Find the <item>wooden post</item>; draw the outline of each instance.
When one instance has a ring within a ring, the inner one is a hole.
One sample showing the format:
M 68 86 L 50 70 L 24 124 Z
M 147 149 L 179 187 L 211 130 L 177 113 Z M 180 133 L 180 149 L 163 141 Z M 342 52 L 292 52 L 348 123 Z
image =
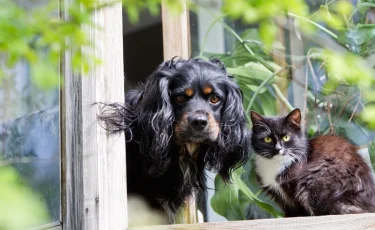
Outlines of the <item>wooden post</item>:
M 124 134 L 108 134 L 97 122 L 98 107 L 95 102 L 124 102 L 124 94 L 123 48 L 122 35 L 122 5 L 119 3 L 96 12 L 92 16 L 97 28 L 85 28 L 88 35 L 94 46 L 83 50 L 83 52 L 90 54 L 102 60 L 102 64 L 95 66 L 85 77 L 83 73 L 73 73 L 71 69 L 72 63 L 70 52 L 65 53 L 62 59 L 62 73 L 64 77 L 64 87 L 61 92 L 61 118 L 62 198 L 62 215 L 63 229 L 69 230 L 74 229 L 86 229 L 90 230 L 101 229 L 126 229 L 128 224 L 127 217 L 127 202 L 125 148 L 125 141 Z M 71 0 L 64 1 L 67 10 Z M 98 0 L 98 5 L 106 2 L 103 0 Z M 69 15 L 65 12 L 64 18 L 69 19 Z M 90 64 L 95 64 L 93 59 Z
M 164 60 L 168 60 L 176 56 L 186 59 L 190 58 L 191 53 L 190 46 L 190 31 L 189 14 L 189 10 L 187 4 L 187 0 L 178 0 L 181 5 L 181 12 L 171 12 L 167 7 L 165 3 L 162 4 L 162 12 L 163 34 Z M 186 201 L 186 205 L 181 219 L 178 220 L 183 223 L 197 223 L 197 211 L 196 202 L 195 198 L 196 196 L 195 194 Z
M 285 39 L 284 28 L 278 27 L 277 32 L 277 38 L 278 43 L 282 44 L 284 48 L 283 49 L 279 49 L 275 48 L 275 52 L 273 55 L 273 61 L 282 68 L 285 68 L 287 65 L 285 49 L 286 45 Z M 274 78 L 276 79 L 276 85 L 280 90 L 282 94 L 285 98 L 288 98 L 288 92 L 289 80 L 287 79 L 288 71 L 285 71 L 281 73 L 280 72 L 279 77 Z M 286 114 L 289 112 L 287 107 L 277 96 L 276 99 L 276 110 L 277 114 Z
M 296 33 L 296 29 L 293 21 L 289 21 L 289 25 L 290 47 L 290 53 L 293 57 L 293 55 L 298 56 L 303 56 L 304 54 L 304 47 L 303 40 L 299 37 L 298 37 Z M 302 123 L 304 125 L 306 112 L 304 108 L 305 102 L 305 87 L 302 85 L 296 84 L 298 83 L 293 83 L 292 88 L 294 100 L 294 107 L 296 108 L 300 108 L 303 112 L 303 116 Z M 292 73 L 294 82 L 300 82 L 304 83 L 306 79 L 305 78 L 305 73 L 303 68 L 303 65 L 299 62 L 293 59 L 291 59 L 291 63 L 293 67 L 293 71 Z
M 181 12 L 178 13 L 169 11 L 165 3 L 162 4 L 163 42 L 164 56 L 164 60 L 168 60 L 176 56 L 178 56 L 186 59 L 190 57 L 191 53 L 190 46 L 190 33 L 189 10 L 187 4 L 187 0 L 178 0 L 181 4 Z

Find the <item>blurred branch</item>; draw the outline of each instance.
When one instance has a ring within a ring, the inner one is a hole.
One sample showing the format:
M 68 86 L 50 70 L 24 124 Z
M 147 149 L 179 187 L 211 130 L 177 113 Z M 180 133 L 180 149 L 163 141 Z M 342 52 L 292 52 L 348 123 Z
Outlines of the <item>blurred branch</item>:
M 327 115 L 328 117 L 330 134 L 334 134 L 335 132 L 335 128 L 332 122 L 331 110 L 331 106 L 332 104 L 330 100 L 328 100 L 327 103 Z
M 282 92 L 281 92 L 279 88 L 276 84 L 272 84 L 272 86 L 275 91 L 277 97 L 287 106 L 290 111 L 292 111 L 294 108 L 285 97 Z
M 307 18 L 296 15 L 292 13 L 288 12 L 287 14 L 292 17 L 297 18 L 304 21 L 308 22 L 319 28 L 321 30 L 328 34 L 335 39 L 339 38 L 338 37 L 338 36 L 329 30 L 315 22 Z
M 353 94 L 345 101 L 344 105 L 341 110 L 335 122 L 335 125 L 337 125 L 340 120 L 340 119 L 344 113 L 350 101 L 356 96 L 357 96 L 357 94 Z M 360 99 L 360 94 L 359 97 Z
M 284 68 L 283 68 L 269 76 L 268 78 L 264 80 L 253 95 L 245 111 L 245 114 L 249 114 L 251 108 L 256 98 L 260 92 L 263 87 L 271 80 L 277 75 L 289 68 L 290 67 L 286 67 Z M 281 97 L 279 94 L 279 97 L 284 99 L 286 100 L 281 100 L 285 103 L 285 101 L 288 102 L 287 101 L 284 97 L 280 91 Z M 278 89 L 276 85 L 275 86 L 274 88 Z M 289 105 L 287 104 L 291 105 L 288 103 L 285 104 Z M 292 105 L 291 107 L 293 108 Z
M 348 122 L 352 122 L 351 121 L 353 118 L 355 114 L 359 104 L 360 104 L 361 100 L 361 95 L 359 95 L 358 100 L 355 107 L 354 108 L 352 113 L 348 121 Z
M 208 37 L 209 34 L 212 29 L 216 23 L 223 19 L 223 18 L 227 16 L 225 13 L 224 15 L 222 15 L 218 17 L 212 22 L 208 28 L 206 33 L 205 34 L 202 44 L 201 48 L 200 46 L 200 51 L 199 56 L 203 56 L 204 49 L 206 45 Z

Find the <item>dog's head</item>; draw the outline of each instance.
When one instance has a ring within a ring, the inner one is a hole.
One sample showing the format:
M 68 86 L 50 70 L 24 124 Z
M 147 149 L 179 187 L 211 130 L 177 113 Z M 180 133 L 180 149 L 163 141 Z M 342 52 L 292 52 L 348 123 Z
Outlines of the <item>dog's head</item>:
M 141 91 L 139 114 L 138 120 L 141 125 L 145 138 L 141 144 L 142 151 L 150 160 L 149 173 L 162 174 L 170 163 L 171 142 L 183 148 L 195 159 L 200 157 L 208 167 L 218 170 L 224 179 L 229 179 L 229 174 L 231 170 L 246 160 L 249 152 L 249 145 L 250 135 L 246 125 L 246 120 L 242 104 L 242 95 L 238 86 L 228 74 L 221 62 L 217 60 L 205 61 L 201 59 L 179 60 L 172 59 L 160 65 L 157 69 L 147 80 Z M 204 154 L 204 156 L 197 156 L 196 154 Z M 202 153 L 201 149 L 206 150 Z
M 206 62 L 195 62 L 190 61 L 179 66 L 178 73 L 170 82 L 169 87 L 171 104 L 173 109 L 175 118 L 174 125 L 174 139 L 181 145 L 192 144 L 190 145 L 205 143 L 209 144 L 217 141 L 220 131 L 220 123 L 222 119 L 222 114 L 227 98 L 227 86 L 225 83 L 228 77 L 225 72 L 217 66 Z

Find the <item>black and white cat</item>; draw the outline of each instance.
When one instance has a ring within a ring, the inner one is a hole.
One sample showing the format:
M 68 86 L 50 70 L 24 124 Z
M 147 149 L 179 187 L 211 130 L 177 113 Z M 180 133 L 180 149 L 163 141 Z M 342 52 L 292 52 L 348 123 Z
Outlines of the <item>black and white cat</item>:
M 375 212 L 375 184 L 369 167 L 363 159 L 357 152 L 357 148 L 341 137 L 335 136 L 322 136 L 309 140 L 305 136 L 300 126 L 301 114 L 299 109 L 295 109 L 285 117 L 263 117 L 252 110 L 251 119 L 253 124 L 252 145 L 256 153 L 255 164 L 258 180 L 266 193 L 272 197 L 283 209 L 286 217 L 295 216 L 325 215 L 340 214 Z

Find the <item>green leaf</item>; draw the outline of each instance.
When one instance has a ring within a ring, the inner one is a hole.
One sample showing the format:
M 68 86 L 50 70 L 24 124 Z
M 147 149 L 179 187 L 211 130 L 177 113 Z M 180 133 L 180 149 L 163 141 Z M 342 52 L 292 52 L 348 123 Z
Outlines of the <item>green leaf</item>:
M 375 129 L 375 124 L 374 120 L 375 114 L 375 105 L 369 105 L 371 106 L 366 106 L 366 110 L 362 112 L 361 116 L 363 121 L 368 122 L 368 126 L 373 129 Z
M 375 3 L 365 2 L 360 4 L 362 5 L 360 6 L 367 7 L 375 7 Z
M 133 6 L 128 6 L 126 9 L 128 16 L 130 22 L 134 24 L 138 22 L 139 18 L 139 9 L 137 7 Z
M 38 195 L 29 189 L 21 179 L 13 168 L 5 166 L 0 166 L 0 204 L 0 229 L 24 229 L 40 225 L 49 221 L 48 212 L 44 203 L 40 202 Z
M 278 212 L 275 208 L 268 204 L 260 200 L 246 185 L 240 178 L 238 174 L 237 173 L 233 173 L 232 176 L 232 178 L 234 182 L 240 191 L 244 193 L 249 199 L 249 200 L 253 201 L 260 207 L 272 215 L 276 217 L 282 217 L 283 215 L 282 213 Z M 239 171 L 237 170 L 236 170 L 237 172 Z
M 255 92 L 258 90 L 259 86 L 248 84 L 246 84 L 246 88 L 247 87 L 251 90 Z M 266 92 L 267 88 L 263 87 L 259 92 L 259 94 L 261 94 L 265 92 Z
M 357 46 L 363 44 L 372 39 L 375 35 L 375 25 L 366 26 L 362 25 L 358 25 L 357 28 L 351 30 L 347 30 L 340 32 L 338 39 L 339 43 L 346 44 L 355 45 Z
M 277 28 L 274 22 L 270 21 L 272 22 L 263 21 L 265 22 L 260 23 L 259 34 L 262 40 L 266 46 L 271 47 L 276 37 L 277 29 Z
M 232 173 L 232 184 L 227 184 L 223 182 L 220 176 L 216 176 L 215 181 L 215 194 L 211 200 L 211 205 L 214 211 L 223 216 L 229 220 L 244 220 L 249 218 L 247 213 L 249 206 L 256 205 L 264 210 L 268 213 L 276 217 L 282 216 L 282 214 L 270 205 L 266 203 L 259 199 L 257 195 L 253 193 L 241 178 L 241 175 L 244 170 L 242 166 L 236 170 L 236 171 Z M 245 173 L 247 174 L 247 170 Z
M 38 60 L 40 61 L 34 63 L 31 67 L 31 71 L 32 81 L 38 88 L 43 89 L 49 89 L 54 88 L 59 86 L 60 80 L 58 72 L 56 67 L 49 65 L 41 60 Z
M 246 219 L 240 204 L 238 194 L 238 189 L 233 185 L 225 184 L 218 174 L 215 178 L 215 189 L 216 191 L 210 202 L 212 208 L 215 212 L 229 220 L 244 220 Z
M 235 68 L 227 68 L 227 71 L 232 75 L 240 76 L 245 77 L 251 79 L 264 80 L 271 76 L 273 73 L 265 67 L 261 63 L 250 62 L 246 64 L 246 65 Z M 274 83 L 275 82 L 275 78 L 270 81 L 270 83 Z
M 372 141 L 372 142 L 368 144 L 368 150 L 372 166 L 374 171 L 375 171 L 375 141 Z

